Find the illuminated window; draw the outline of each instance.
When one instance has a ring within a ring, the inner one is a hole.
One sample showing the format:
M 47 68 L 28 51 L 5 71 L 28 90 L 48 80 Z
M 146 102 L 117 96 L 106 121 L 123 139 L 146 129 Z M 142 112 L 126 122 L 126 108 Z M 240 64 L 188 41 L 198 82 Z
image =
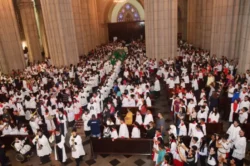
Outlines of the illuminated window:
M 130 3 L 126 3 L 120 10 L 118 14 L 117 21 L 120 22 L 138 21 L 140 21 L 140 19 L 141 21 L 140 16 L 137 9 L 132 5 Z

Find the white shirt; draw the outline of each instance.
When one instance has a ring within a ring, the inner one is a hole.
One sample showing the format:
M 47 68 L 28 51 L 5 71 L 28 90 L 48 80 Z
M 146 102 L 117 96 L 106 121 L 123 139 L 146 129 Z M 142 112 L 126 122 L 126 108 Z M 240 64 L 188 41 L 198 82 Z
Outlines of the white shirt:
M 119 132 L 119 138 L 125 137 L 123 138 L 129 138 L 129 133 L 126 123 L 125 125 L 124 123 L 120 125 Z
M 140 129 L 136 128 L 138 127 L 133 127 L 132 131 L 131 138 L 140 138 Z
M 151 121 L 154 122 L 152 114 L 146 114 L 144 120 L 144 125 L 148 125 Z

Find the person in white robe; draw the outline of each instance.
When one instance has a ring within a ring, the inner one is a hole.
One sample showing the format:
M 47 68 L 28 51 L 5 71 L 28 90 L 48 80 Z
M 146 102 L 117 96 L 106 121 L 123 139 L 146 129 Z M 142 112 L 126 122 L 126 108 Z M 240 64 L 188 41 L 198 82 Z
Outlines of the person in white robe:
M 120 122 L 121 122 L 119 130 L 119 138 L 129 138 L 129 133 L 128 128 L 123 119 L 121 119 Z
M 204 137 L 204 134 L 201 129 L 203 128 L 199 125 L 195 125 L 197 126 L 195 127 L 193 133 L 191 134 L 194 134 L 190 136 L 195 137 L 199 138 L 198 139 L 199 144 L 200 142 L 202 137 Z
M 50 155 L 52 151 L 52 150 L 50 146 L 49 142 L 46 136 L 44 135 L 43 134 L 41 130 L 38 130 L 36 137 L 32 140 L 33 144 L 36 145 L 37 154 L 40 159 L 40 164 L 44 164 L 50 162 L 49 154 Z
M 159 97 L 161 88 L 160 86 L 160 82 L 157 77 L 155 77 L 154 88 L 156 98 Z
M 144 123 L 145 127 L 147 125 L 151 122 L 154 122 L 153 116 L 150 110 L 147 110 L 147 114 L 145 116 L 143 125 Z
M 56 130 L 55 134 L 53 133 L 52 137 L 54 137 L 55 145 L 54 143 L 54 148 L 55 160 L 58 160 L 63 166 L 63 163 L 65 163 L 67 159 L 67 157 L 65 147 L 65 138 L 63 134 L 61 134 L 59 130 Z
M 59 123 L 59 125 L 60 133 L 64 135 L 65 137 L 67 133 L 67 119 L 65 115 L 64 114 L 62 109 L 59 109 L 59 110 L 58 114 L 57 119 Z
M 179 132 L 178 136 L 186 136 L 187 134 L 187 128 L 183 120 L 181 120 L 181 122 L 178 127 L 179 128 Z
M 84 128 L 85 135 L 86 137 L 90 136 L 91 132 L 91 129 L 89 125 L 88 127 L 88 123 L 91 118 L 91 116 L 87 110 L 83 113 L 82 117 Z
M 247 140 L 245 136 L 245 131 L 241 130 L 240 129 L 239 135 L 233 145 L 233 152 L 232 156 L 235 160 L 237 165 L 242 166 L 243 166 L 243 161 L 245 157 L 246 152 Z
M 140 138 L 141 136 L 140 130 L 139 127 L 138 129 L 139 125 L 136 121 L 134 124 L 133 130 L 132 128 L 131 138 Z
M 90 101 L 90 103 L 88 103 L 87 108 L 90 112 L 91 116 L 92 115 L 94 114 L 97 118 L 98 111 L 97 108 L 98 110 L 97 105 L 93 100 L 92 98 Z
M 19 138 L 15 138 L 15 141 L 14 146 L 16 151 L 19 152 L 24 155 L 30 151 L 31 147 L 30 145 L 26 144 L 25 145 L 27 138 L 27 137 L 22 140 L 17 139 Z
M 37 134 L 37 130 L 40 129 L 40 125 L 39 127 L 38 122 L 37 124 L 34 118 L 30 118 L 32 119 L 29 121 L 29 124 L 31 128 L 33 133 L 36 134 Z
M 28 131 L 26 126 L 24 125 L 23 124 L 19 130 L 19 135 L 28 135 Z
M 170 127 L 168 131 L 169 136 L 171 134 L 172 134 L 176 137 L 175 138 L 177 137 L 177 130 L 175 125 L 170 125 Z
M 210 113 L 208 119 L 208 123 L 219 123 L 220 114 L 218 112 L 217 108 L 213 108 L 215 109 L 211 112 Z
M 75 123 L 75 116 L 73 108 L 74 107 L 69 105 L 71 104 L 67 103 L 67 108 L 66 106 L 65 110 L 67 113 L 68 125 L 69 127 L 73 127 Z
M 69 140 L 69 143 L 71 147 L 72 152 L 72 156 L 75 160 L 76 162 L 76 166 L 80 166 L 80 163 L 81 159 L 85 153 L 82 143 L 82 139 L 81 136 L 77 135 L 75 128 L 74 130 L 73 128 L 71 136 Z
M 6 124 L 3 129 L 2 131 L 2 135 L 10 135 L 12 131 L 12 129 L 10 125 L 8 124 Z
M 118 138 L 119 138 L 117 131 L 115 126 L 112 126 L 111 131 L 112 129 L 111 133 L 111 137 L 112 141 L 113 141 Z
M 189 129 L 188 134 L 189 136 L 193 136 L 195 134 L 193 134 L 196 127 L 197 123 L 194 119 L 192 123 L 189 123 Z
M 140 125 L 142 125 L 143 124 L 142 119 L 142 117 L 140 111 L 137 111 L 136 113 L 136 117 L 135 121 Z
M 239 130 L 240 132 L 241 128 L 239 125 L 239 121 L 237 120 L 236 119 L 232 125 L 231 123 L 231 125 L 227 131 L 227 134 L 229 134 L 229 139 L 228 140 L 232 142 L 236 141 L 236 139 L 237 139 L 239 135 Z
M 49 131 L 53 131 L 56 129 L 53 119 L 53 115 L 52 117 L 48 111 L 47 109 L 46 112 L 44 116 L 46 125 L 47 125 L 47 130 Z
M 241 124 L 247 123 L 248 117 L 248 111 L 247 113 L 248 109 L 249 108 L 243 107 L 239 112 L 239 120 Z

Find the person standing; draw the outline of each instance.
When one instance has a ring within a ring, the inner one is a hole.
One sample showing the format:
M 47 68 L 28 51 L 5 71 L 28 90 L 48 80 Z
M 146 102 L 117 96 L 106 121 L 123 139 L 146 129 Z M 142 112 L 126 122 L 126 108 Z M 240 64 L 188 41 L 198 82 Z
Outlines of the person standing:
M 243 161 L 245 157 L 245 154 L 247 142 L 245 135 L 245 132 L 242 128 L 239 133 L 240 136 L 234 141 L 233 149 L 233 153 L 232 156 L 235 161 L 237 166 L 242 166 L 244 165 Z
M 161 91 L 160 83 L 159 79 L 156 77 L 155 76 L 154 89 L 155 93 L 155 97 L 158 98 L 160 95 L 160 89 Z
M 59 130 L 56 130 L 54 137 L 55 135 L 55 137 L 54 154 L 55 152 L 55 160 L 58 160 L 62 165 L 66 162 L 67 158 L 65 148 L 65 138 L 63 134 L 61 134 Z
M 8 161 L 7 160 L 8 158 L 6 156 L 5 149 L 5 145 L 0 143 L 0 160 L 1 166 L 7 166 Z
M 100 127 L 101 123 L 99 119 L 96 118 L 96 115 L 92 114 L 92 118 L 89 120 L 87 125 L 90 127 L 91 131 L 91 135 L 92 137 L 96 137 L 101 138 L 101 132 Z
M 62 134 L 65 136 L 66 136 L 67 132 L 67 119 L 65 115 L 63 113 L 63 109 L 59 109 L 59 113 L 57 119 L 58 119 L 60 132 Z
M 37 152 L 38 157 L 39 155 L 40 160 L 40 164 L 44 164 L 50 162 L 50 157 L 49 157 L 52 151 L 51 147 L 50 146 L 49 142 L 47 138 L 42 132 L 41 130 L 38 130 L 38 133 L 36 137 L 32 140 L 33 144 L 37 145 L 36 146 Z
M 82 144 L 82 138 L 78 135 L 77 134 L 76 129 L 73 129 L 72 132 L 69 142 L 69 143 L 71 147 L 72 152 L 72 156 L 75 160 L 76 162 L 76 166 L 80 166 L 80 162 L 83 156 L 84 154 L 85 156 L 85 152 Z
M 83 113 L 82 118 L 84 125 L 84 129 L 85 135 L 86 137 L 90 136 L 91 132 L 90 130 L 91 130 L 90 126 L 88 126 L 88 123 L 90 119 L 91 121 L 91 116 L 87 110 Z

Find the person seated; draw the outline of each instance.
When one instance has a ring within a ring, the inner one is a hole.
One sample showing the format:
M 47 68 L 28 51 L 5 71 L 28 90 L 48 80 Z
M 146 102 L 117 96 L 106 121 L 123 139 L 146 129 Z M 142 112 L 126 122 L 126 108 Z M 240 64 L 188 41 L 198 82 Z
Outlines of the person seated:
M 141 115 L 140 111 L 137 111 L 136 113 L 136 117 L 135 121 L 140 125 L 144 124 L 143 123 L 142 119 L 142 115 Z
M 17 126 L 13 126 L 11 131 L 10 134 L 11 135 L 18 135 L 19 134 L 19 130 L 18 130 Z
M 136 122 L 134 122 L 133 126 L 134 126 L 132 130 L 131 138 L 140 138 L 141 136 L 140 129 L 139 128 L 139 124 Z
M 19 130 L 19 134 L 22 135 L 28 135 L 27 125 L 26 127 L 23 123 L 21 127 Z
M 2 131 L 2 135 L 10 135 L 10 134 L 12 130 L 11 126 L 7 123 L 6 124 L 3 129 Z
M 110 138 L 111 134 L 111 132 L 109 126 L 107 124 L 103 124 L 104 128 L 103 133 L 103 138 Z
M 128 111 L 125 117 L 125 123 L 128 125 L 132 125 L 133 119 L 133 114 L 129 108 Z
M 20 140 L 20 139 L 16 137 L 15 140 L 14 146 L 17 152 L 19 152 L 24 155 L 28 154 L 31 149 L 31 147 L 27 142 L 27 136 L 24 140 Z
M 3 120 L 0 120 L 0 130 L 1 132 L 4 128 L 6 124 Z
M 111 134 L 111 135 L 112 141 L 113 141 L 118 138 L 118 134 L 115 126 L 112 126 L 111 131 L 112 129 Z
M 154 122 L 153 116 L 150 110 L 147 110 L 147 112 L 144 119 L 144 126 L 148 125 L 150 122 Z

